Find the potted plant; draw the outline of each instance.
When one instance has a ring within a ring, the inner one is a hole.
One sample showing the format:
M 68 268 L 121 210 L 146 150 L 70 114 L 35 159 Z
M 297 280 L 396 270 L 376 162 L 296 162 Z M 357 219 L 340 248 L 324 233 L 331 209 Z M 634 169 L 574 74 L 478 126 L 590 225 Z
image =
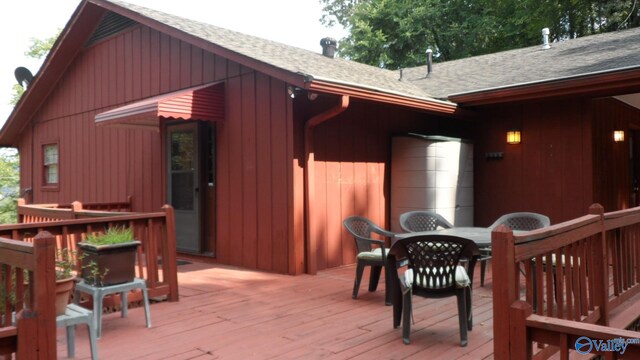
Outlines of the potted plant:
M 66 310 L 66 306 L 68 305 L 70 296 L 73 290 L 75 275 L 74 271 L 77 260 L 77 253 L 68 249 L 58 249 L 56 256 L 56 316 L 59 316 L 64 314 Z
M 131 228 L 117 227 L 108 228 L 103 234 L 90 234 L 86 236 L 85 241 L 78 243 L 78 247 L 82 250 L 82 277 L 88 284 L 101 287 L 134 281 L 135 273 L 135 253 L 141 241 L 133 240 L 133 232 Z

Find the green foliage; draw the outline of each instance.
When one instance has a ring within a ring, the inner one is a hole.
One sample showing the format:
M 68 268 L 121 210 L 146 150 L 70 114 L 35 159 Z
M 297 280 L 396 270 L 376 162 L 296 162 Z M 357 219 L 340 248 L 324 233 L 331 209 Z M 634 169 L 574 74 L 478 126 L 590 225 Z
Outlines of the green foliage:
M 68 249 L 58 249 L 56 255 L 56 259 L 55 263 L 56 267 L 56 280 L 61 280 L 70 278 L 74 276 L 74 272 L 78 259 L 78 252 Z
M 17 222 L 17 215 L 16 202 L 19 195 L 19 158 L 17 152 L 13 149 L 0 149 L 0 223 L 13 223 Z
M 32 38 L 30 39 L 31 43 L 28 50 L 23 54 L 30 58 L 38 59 L 42 59 L 48 54 L 59 35 L 62 30 L 58 30 L 54 36 L 48 38 L 42 39 Z M 13 84 L 13 91 L 11 99 L 9 103 L 11 105 L 16 105 L 24 92 L 24 88 L 18 84 Z
M 550 40 L 554 41 L 640 26 L 640 8 L 635 0 L 604 1 L 600 0 L 320 0 L 323 5 L 324 14 L 321 20 L 327 27 L 339 23 L 351 33 L 339 43 L 339 55 L 356 61 L 391 69 L 423 65 L 426 61 L 425 50 L 432 47 L 436 56 L 435 61 L 444 61 L 534 45 L 541 43 L 541 28 L 549 27 L 551 34 Z
M 102 286 L 104 285 L 104 278 L 108 273 L 110 269 L 106 268 L 101 273 L 99 266 L 97 262 L 91 259 L 87 264 L 83 265 L 83 269 L 87 269 L 83 273 L 84 279 L 87 283 L 91 285 Z
M 47 55 L 58 37 L 60 33 L 59 29 L 54 36 L 48 38 L 42 39 L 34 38 L 30 38 L 31 43 L 28 50 L 24 54 L 28 57 L 37 59 L 41 59 Z
M 133 240 L 133 233 L 131 228 L 117 227 L 113 227 L 108 229 L 104 234 L 91 234 L 87 235 L 85 242 L 96 246 L 105 245 L 119 244 L 129 242 Z

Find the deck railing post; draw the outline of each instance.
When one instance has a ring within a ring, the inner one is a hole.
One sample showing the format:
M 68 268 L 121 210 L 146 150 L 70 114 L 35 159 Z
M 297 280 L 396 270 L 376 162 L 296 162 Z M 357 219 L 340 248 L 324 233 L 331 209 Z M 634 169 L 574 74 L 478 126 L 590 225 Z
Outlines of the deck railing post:
M 34 271 L 32 309 L 22 312 L 19 317 L 20 322 L 23 318 L 25 326 L 19 326 L 18 343 L 18 353 L 31 354 L 35 351 L 38 359 L 56 359 L 56 327 L 55 304 L 52 297 L 55 292 L 55 256 L 56 248 L 55 239 L 49 232 L 41 232 L 34 239 L 34 258 L 37 265 Z M 18 358 L 33 358 L 28 356 Z
M 168 274 L 168 280 L 170 291 L 168 298 L 169 301 L 179 301 L 176 256 L 177 248 L 176 241 L 175 218 L 173 206 L 165 205 L 161 208 L 166 214 L 165 222 L 166 240 L 166 246 L 164 246 L 163 261 L 164 264 L 166 259 L 166 268 L 164 269 Z
M 512 359 L 532 359 L 532 344 L 530 340 L 530 336 L 526 324 L 527 317 L 532 314 L 532 305 L 520 300 L 512 304 L 510 308 L 511 334 L 510 333 L 511 340 L 510 355 Z
M 515 262 L 515 247 L 513 233 L 511 229 L 504 225 L 499 225 L 492 233 L 492 251 L 493 303 L 494 343 L 494 357 L 498 360 L 503 360 L 511 359 L 510 348 L 511 341 L 510 337 L 511 333 L 510 326 L 510 307 L 517 299 L 517 268 Z
M 20 198 L 18 199 L 17 200 L 17 223 L 23 223 L 24 221 L 24 215 L 23 210 L 21 207 L 26 205 L 26 201 L 24 198 Z
M 77 220 L 78 216 L 76 213 L 76 212 L 80 212 L 83 210 L 83 206 L 81 202 L 79 201 L 75 201 L 71 203 L 71 207 L 73 215 L 73 218 Z
M 599 307 L 601 316 L 597 323 L 601 325 L 608 326 L 609 322 L 609 283 L 607 252 L 606 233 L 604 218 L 604 208 L 599 204 L 594 204 L 589 207 L 589 214 L 600 216 L 601 231 L 595 240 L 595 242 L 591 248 L 593 253 L 594 265 L 594 269 L 600 269 L 600 271 L 594 271 L 594 288 L 595 300 L 594 298 L 595 305 Z

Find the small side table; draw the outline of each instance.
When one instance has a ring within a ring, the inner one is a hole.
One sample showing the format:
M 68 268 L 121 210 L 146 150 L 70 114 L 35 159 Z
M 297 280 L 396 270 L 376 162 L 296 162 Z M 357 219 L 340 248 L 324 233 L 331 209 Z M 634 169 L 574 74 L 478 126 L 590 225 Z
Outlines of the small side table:
M 102 312 L 103 306 L 103 298 L 107 295 L 117 293 L 121 293 L 121 317 L 127 317 L 128 299 L 128 292 L 137 289 L 141 289 L 143 295 L 146 324 L 147 329 L 151 327 L 151 321 L 150 316 L 148 294 L 145 279 L 135 278 L 132 282 L 101 287 L 97 287 L 86 283 L 82 280 L 75 285 L 75 290 L 74 303 L 78 303 L 81 292 L 91 295 L 93 299 L 94 323 L 97 330 L 97 338 L 101 337 Z
M 68 304 L 64 315 L 57 316 L 56 321 L 57 328 L 64 326 L 66 329 L 67 343 L 67 354 L 69 358 L 75 357 L 75 327 L 79 324 L 86 324 L 88 327 L 90 341 L 91 357 L 94 360 L 98 360 L 98 353 L 96 341 L 96 329 L 92 311 L 86 309 L 74 304 Z

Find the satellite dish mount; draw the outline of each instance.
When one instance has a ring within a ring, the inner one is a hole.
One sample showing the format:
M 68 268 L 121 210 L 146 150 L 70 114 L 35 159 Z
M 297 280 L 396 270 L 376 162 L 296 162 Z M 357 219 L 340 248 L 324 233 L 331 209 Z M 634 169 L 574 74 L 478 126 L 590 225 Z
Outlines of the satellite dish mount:
M 33 80 L 33 76 L 31 72 L 27 68 L 23 67 L 17 67 L 14 72 L 15 77 L 19 85 L 21 86 L 25 89 L 30 86 Z

